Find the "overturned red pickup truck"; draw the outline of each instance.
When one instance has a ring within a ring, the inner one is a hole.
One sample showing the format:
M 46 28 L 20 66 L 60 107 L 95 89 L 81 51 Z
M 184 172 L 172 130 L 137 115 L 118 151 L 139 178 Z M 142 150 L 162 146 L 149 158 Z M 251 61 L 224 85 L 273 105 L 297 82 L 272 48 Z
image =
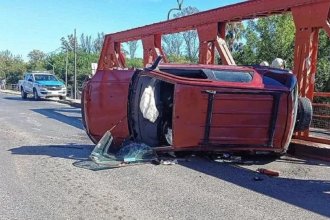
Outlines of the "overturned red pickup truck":
M 296 77 L 287 70 L 277 69 L 261 66 L 246 67 L 236 66 L 208 65 L 195 64 L 195 65 L 161 64 L 154 68 L 146 68 L 142 70 L 99 70 L 90 81 L 86 83 L 82 97 L 82 119 L 87 133 L 91 139 L 96 144 L 107 130 L 111 130 L 115 145 L 119 146 L 127 139 L 147 144 L 157 150 L 184 151 L 241 152 L 266 152 L 281 153 L 286 151 L 290 142 L 293 132 L 308 129 L 311 119 L 311 105 L 309 100 L 305 98 L 298 98 Z

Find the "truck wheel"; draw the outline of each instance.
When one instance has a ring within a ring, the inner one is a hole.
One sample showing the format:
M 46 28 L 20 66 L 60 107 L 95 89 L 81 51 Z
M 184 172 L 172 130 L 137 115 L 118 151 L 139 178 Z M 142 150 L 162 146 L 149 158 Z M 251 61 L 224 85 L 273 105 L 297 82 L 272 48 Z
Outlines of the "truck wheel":
M 298 100 L 298 105 L 297 116 L 296 120 L 295 127 L 294 131 L 303 131 L 309 128 L 310 125 L 312 120 L 312 114 L 313 110 L 312 109 L 312 105 L 311 101 L 307 98 L 303 97 L 300 97 Z
M 38 94 L 36 89 L 34 87 L 33 92 L 33 97 L 35 101 L 36 99 L 36 101 L 40 99 L 39 95 Z
M 27 93 L 25 92 L 24 91 L 23 87 L 21 87 L 21 95 L 22 99 L 26 99 L 27 97 Z

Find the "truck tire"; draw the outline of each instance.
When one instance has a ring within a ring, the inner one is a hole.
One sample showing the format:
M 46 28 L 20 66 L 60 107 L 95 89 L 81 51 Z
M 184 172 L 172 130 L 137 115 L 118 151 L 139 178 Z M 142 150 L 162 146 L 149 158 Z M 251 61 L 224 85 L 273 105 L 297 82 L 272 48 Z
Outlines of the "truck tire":
M 294 131 L 303 131 L 309 128 L 312 120 L 312 114 L 313 110 L 312 109 L 312 105 L 311 101 L 307 98 L 303 97 L 300 97 L 298 100 L 298 105 L 297 116 L 296 120 L 295 127 Z
M 36 101 L 40 100 L 40 98 L 38 94 L 36 89 L 34 87 L 33 89 L 33 97 L 35 101 L 36 99 Z
M 25 92 L 24 91 L 23 87 L 20 88 L 21 91 L 21 95 L 22 99 L 26 99 L 27 97 L 27 93 Z

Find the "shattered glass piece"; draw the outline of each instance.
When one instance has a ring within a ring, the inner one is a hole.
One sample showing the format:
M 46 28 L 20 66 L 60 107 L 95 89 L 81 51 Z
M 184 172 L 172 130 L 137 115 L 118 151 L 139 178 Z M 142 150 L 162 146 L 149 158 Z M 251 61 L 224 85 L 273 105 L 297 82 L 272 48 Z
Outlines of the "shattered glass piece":
M 150 161 L 158 158 L 156 154 L 151 147 L 143 143 L 134 143 L 134 142 L 122 147 L 116 154 L 116 158 L 120 160 L 122 160 L 126 162 L 131 162 L 146 161 Z
M 116 157 L 114 155 L 108 154 L 108 152 L 113 140 L 113 138 L 110 132 L 108 131 L 107 131 L 95 147 L 90 156 L 90 159 L 94 161 L 96 163 L 100 164 L 104 163 L 108 164 L 112 162 L 112 161 L 116 161 Z
M 114 149 L 111 149 L 113 138 L 109 130 L 103 136 L 94 149 L 89 157 L 92 160 L 84 161 L 80 161 L 73 163 L 74 166 L 91 170 L 99 170 L 116 168 L 133 165 L 136 165 L 154 161 L 158 159 L 156 154 L 151 147 L 147 145 L 142 143 L 128 142 L 127 145 L 123 146 L 118 150 L 114 153 Z
M 95 161 L 87 160 L 85 161 L 78 161 L 73 163 L 73 165 L 77 167 L 86 169 L 94 171 L 102 170 L 107 169 L 112 169 L 122 167 L 118 164 L 116 165 L 112 165 L 106 164 L 108 165 L 103 164 L 99 164 L 94 162 Z
M 124 167 L 128 166 L 132 166 L 141 165 L 145 163 L 125 163 L 121 162 L 116 164 L 102 164 L 94 163 L 96 162 L 89 160 L 85 160 L 87 161 L 78 161 L 73 163 L 73 165 L 79 168 L 87 169 L 89 170 L 96 171 L 108 169 L 112 169 Z
M 165 138 L 166 140 L 169 145 L 172 145 L 173 136 L 173 132 L 172 129 L 168 128 L 167 129 L 167 133 L 166 131 Z

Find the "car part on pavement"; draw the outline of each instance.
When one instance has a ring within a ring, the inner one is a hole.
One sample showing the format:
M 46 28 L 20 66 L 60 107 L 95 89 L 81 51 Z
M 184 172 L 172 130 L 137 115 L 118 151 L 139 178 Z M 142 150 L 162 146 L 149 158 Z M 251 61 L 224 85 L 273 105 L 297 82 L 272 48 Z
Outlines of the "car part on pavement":
M 257 172 L 258 172 L 262 174 L 264 174 L 268 176 L 278 177 L 279 176 L 279 172 L 270 170 L 269 169 L 259 168 L 258 167 Z

